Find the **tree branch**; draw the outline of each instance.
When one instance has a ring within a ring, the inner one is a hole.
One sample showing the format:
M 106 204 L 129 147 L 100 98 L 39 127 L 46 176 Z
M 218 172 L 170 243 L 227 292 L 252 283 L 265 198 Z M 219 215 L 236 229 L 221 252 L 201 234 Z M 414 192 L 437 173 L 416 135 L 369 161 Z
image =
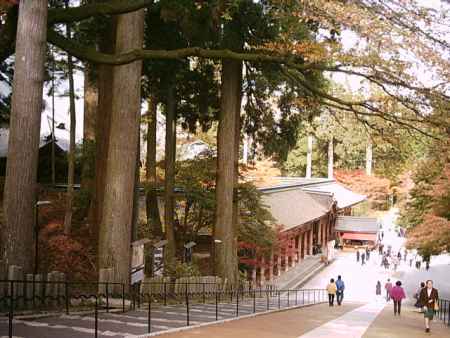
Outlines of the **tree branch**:
M 114 0 L 107 2 L 100 2 L 88 4 L 76 7 L 49 9 L 48 16 L 48 22 L 49 26 L 58 23 L 67 23 L 79 21 L 98 15 L 112 15 L 128 13 L 153 5 L 154 0 L 129 0 L 125 1 L 121 0 Z

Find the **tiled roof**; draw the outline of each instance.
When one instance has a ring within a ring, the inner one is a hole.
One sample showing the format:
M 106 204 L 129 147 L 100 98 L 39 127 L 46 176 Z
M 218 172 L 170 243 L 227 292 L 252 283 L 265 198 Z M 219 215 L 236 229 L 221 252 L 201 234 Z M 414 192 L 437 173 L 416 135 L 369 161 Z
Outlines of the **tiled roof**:
M 338 209 L 341 209 L 352 206 L 361 202 L 367 199 L 366 195 L 361 195 L 354 192 L 346 188 L 338 183 L 334 181 L 333 182 L 329 182 L 302 187 L 305 191 L 314 192 L 319 192 L 332 194 L 332 195 L 337 202 Z
M 336 223 L 335 230 L 341 232 L 356 232 L 369 233 L 376 234 L 379 229 L 379 223 L 377 218 L 364 217 L 344 216 L 338 216 Z
M 272 191 L 264 192 L 262 199 L 263 202 L 271 213 L 277 224 L 284 226 L 284 230 L 288 230 L 319 218 L 327 214 L 328 210 L 325 206 L 318 202 L 307 193 L 300 188 L 296 187 L 292 188 L 279 189 Z

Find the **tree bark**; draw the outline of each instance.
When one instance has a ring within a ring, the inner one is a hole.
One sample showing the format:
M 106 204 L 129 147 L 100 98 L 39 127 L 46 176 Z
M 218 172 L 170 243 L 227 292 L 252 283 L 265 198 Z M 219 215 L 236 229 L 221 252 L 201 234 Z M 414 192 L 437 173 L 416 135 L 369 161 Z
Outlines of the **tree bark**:
M 90 208 L 90 219 L 94 229 L 95 238 L 98 238 L 98 232 L 102 219 L 102 215 L 106 174 L 106 163 L 109 146 L 109 136 L 111 120 L 112 100 L 112 87 L 114 76 L 114 67 L 109 65 L 98 65 L 98 102 L 97 117 L 95 127 L 95 175 L 94 192 Z M 99 47 L 102 52 L 114 53 L 116 41 L 116 19 L 114 18 L 108 21 L 107 26 L 99 39 Z
M 69 91 L 69 103 L 70 125 L 70 140 L 68 158 L 68 184 L 66 200 L 66 206 L 64 224 L 64 232 L 67 236 L 70 234 L 72 226 L 73 205 L 74 191 L 74 185 L 75 163 L 75 142 L 76 122 L 75 99 L 75 93 L 73 73 L 73 62 L 72 58 L 70 54 L 68 54 L 68 69 Z M 69 26 L 66 27 L 68 37 L 69 39 L 71 34 Z M 66 0 L 66 6 L 68 6 L 68 2 Z
M 165 184 L 164 195 L 165 199 L 164 216 L 165 233 L 168 243 L 165 249 L 165 258 L 166 262 L 170 263 L 174 262 L 176 255 L 176 249 L 174 223 L 174 181 L 175 169 L 176 147 L 176 109 L 175 86 L 174 84 L 168 84 L 167 102 L 166 125 L 165 150 Z
M 138 238 L 139 219 L 139 215 L 140 207 L 139 209 L 140 197 L 140 154 L 141 148 L 140 135 L 140 131 L 141 117 L 139 114 L 139 126 L 137 132 L 137 148 L 136 157 L 135 180 L 134 197 L 133 202 L 132 225 L 132 236 L 131 240 L 135 242 Z
M 22 0 L 19 6 L 19 14 L 16 41 L 16 51 L 10 126 L 9 142 L 4 197 L 5 225 L 1 241 L 5 245 L 3 255 L 6 266 L 13 265 L 19 265 L 28 273 L 33 272 L 34 250 L 34 227 L 36 200 L 36 190 L 41 114 L 43 107 L 43 94 L 44 66 L 46 46 L 47 18 L 47 0 Z
M 214 238 L 222 242 L 217 245 L 216 260 L 217 270 L 218 275 L 232 283 L 236 282 L 237 272 L 237 255 L 235 243 L 236 231 L 233 221 L 233 207 L 234 185 L 236 177 L 236 167 L 235 163 L 236 155 L 236 133 L 237 119 L 236 109 L 239 99 L 237 94 L 240 89 L 240 80 L 242 75 L 240 62 L 226 59 L 222 61 L 221 109 L 219 117 L 218 140 L 217 169 L 216 188 L 216 215 L 214 233 Z
M 329 141 L 328 146 L 328 177 L 329 179 L 333 179 L 334 175 L 334 140 L 332 137 Z
M 81 187 L 89 192 L 92 197 L 94 193 L 93 175 L 95 159 L 93 151 L 96 140 L 95 133 L 96 135 L 96 123 L 98 104 L 98 78 L 93 64 L 85 63 L 84 80 L 84 105 L 83 128 L 83 156 L 84 160 L 82 164 L 82 168 Z
M 131 253 L 130 249 L 131 239 L 131 229 L 135 182 L 137 147 L 140 110 L 140 99 L 142 62 L 136 62 L 128 65 L 115 67 L 112 88 L 112 103 L 106 175 L 102 217 L 99 234 L 99 268 L 113 268 L 114 277 L 117 282 L 129 283 Z M 125 52 L 134 48 L 140 48 L 143 43 L 144 11 L 140 10 L 133 13 L 122 15 L 117 18 L 116 38 L 116 52 Z
M 156 187 L 157 178 L 156 169 L 156 157 L 157 135 L 157 102 L 154 96 L 149 99 L 149 109 L 147 119 L 147 143 L 146 176 L 147 181 L 150 186 L 150 188 L 147 193 L 146 200 L 146 205 L 147 221 L 152 233 L 152 237 L 157 238 L 161 238 L 163 233 L 160 215 L 158 205 L 157 193 L 152 189 Z

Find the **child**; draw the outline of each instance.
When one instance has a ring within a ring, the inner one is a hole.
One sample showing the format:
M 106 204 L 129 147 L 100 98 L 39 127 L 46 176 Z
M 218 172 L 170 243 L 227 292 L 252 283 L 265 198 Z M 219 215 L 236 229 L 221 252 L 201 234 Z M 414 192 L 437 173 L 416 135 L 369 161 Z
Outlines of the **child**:
M 329 307 L 334 306 L 334 299 L 336 294 L 337 288 L 334 279 L 332 278 L 327 286 L 327 290 L 329 299 Z

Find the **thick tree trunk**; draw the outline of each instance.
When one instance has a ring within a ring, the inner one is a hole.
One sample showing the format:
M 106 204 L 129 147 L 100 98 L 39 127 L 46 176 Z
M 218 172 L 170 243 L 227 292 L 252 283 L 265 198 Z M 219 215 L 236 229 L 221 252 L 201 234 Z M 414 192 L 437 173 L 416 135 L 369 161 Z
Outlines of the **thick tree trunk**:
M 84 105 L 83 128 L 83 144 L 84 160 L 82 164 L 82 171 L 81 184 L 82 188 L 88 190 L 92 196 L 94 192 L 93 181 L 94 160 L 93 148 L 95 144 L 95 128 L 97 115 L 98 101 L 98 88 L 94 65 L 87 63 L 85 64 L 84 81 Z
M 141 77 L 142 62 L 136 62 L 126 65 L 114 67 L 114 72 L 112 90 L 112 105 L 106 175 L 102 217 L 99 234 L 99 268 L 113 268 L 115 280 L 119 282 L 129 283 L 131 251 L 130 253 L 132 215 L 134 195 L 137 148 L 137 129 L 139 128 Z M 116 51 L 120 53 L 129 51 L 135 48 L 141 48 L 143 42 L 144 10 L 118 16 L 117 20 Z
M 131 240 L 135 242 L 138 238 L 139 219 L 139 215 L 140 207 L 139 209 L 140 197 L 140 153 L 141 149 L 140 134 L 140 126 L 141 120 L 139 115 L 139 126 L 137 132 L 138 133 L 137 140 L 136 164 L 135 173 L 135 184 L 133 204 L 132 223 L 132 236 Z
M 368 139 L 366 147 L 366 174 L 367 176 L 371 176 L 372 174 L 372 159 L 373 155 L 372 148 L 372 142 L 369 136 Z
M 216 215 L 214 233 L 214 238 L 222 242 L 217 245 L 216 260 L 216 271 L 218 275 L 232 283 L 236 282 L 237 272 L 237 255 L 235 242 L 236 236 L 236 231 L 233 221 L 233 207 L 234 185 L 236 178 L 236 166 L 235 162 L 236 158 L 236 128 L 237 124 L 236 119 L 237 115 L 236 110 L 239 98 L 237 94 L 240 89 L 240 80 L 242 75 L 240 62 L 226 59 L 222 61 L 221 111 L 219 117 L 218 142 L 216 196 Z
M 333 179 L 334 173 L 334 140 L 332 137 L 329 141 L 328 146 L 328 177 L 329 179 Z
M 307 178 L 311 178 L 312 176 L 312 153 L 313 141 L 313 137 L 312 135 L 308 135 L 307 138 L 307 154 L 306 173 L 305 177 Z
M 174 181 L 175 169 L 176 147 L 176 110 L 175 85 L 170 83 L 168 87 L 167 100 L 166 127 L 165 148 L 165 184 L 164 195 L 165 199 L 164 214 L 165 235 L 168 242 L 167 246 L 165 248 L 165 258 L 166 262 L 173 263 L 176 256 L 176 249 L 174 223 Z
M 152 237 L 157 238 L 161 238 L 163 233 L 160 215 L 158 205 L 157 193 L 153 189 L 156 185 L 157 178 L 156 169 L 156 157 L 157 135 L 157 102 L 155 97 L 151 97 L 148 102 L 149 108 L 147 119 L 147 140 L 146 177 L 151 189 L 147 191 L 146 200 L 147 223 L 151 230 Z
M 19 6 L 19 15 L 17 29 L 15 67 L 11 113 L 8 155 L 4 195 L 5 226 L 0 243 L 4 246 L 3 258 L 7 266 L 12 264 L 22 266 L 25 272 L 33 272 L 34 246 L 34 228 L 36 196 L 36 189 L 40 128 L 41 114 L 43 107 L 43 87 L 47 24 L 47 0 L 21 0 Z
M 52 116 L 51 131 L 52 135 L 51 156 L 51 166 L 52 184 L 55 185 L 56 183 L 56 154 L 55 149 L 56 151 L 55 143 L 56 139 L 55 134 L 55 73 L 56 61 L 54 57 L 54 52 L 52 49 L 52 81 L 51 79 L 52 87 Z
M 97 239 L 97 233 L 102 220 L 102 214 L 106 174 L 106 162 L 109 146 L 109 134 L 111 121 L 112 99 L 112 86 L 114 77 L 113 66 L 105 65 L 98 65 L 98 102 L 97 117 L 95 127 L 95 175 L 94 194 L 91 201 L 90 212 L 90 219 L 94 229 L 94 234 Z M 108 23 L 100 39 L 99 44 L 100 51 L 107 53 L 114 53 L 115 49 L 116 19 L 111 19 Z
M 75 140 L 76 122 L 75 99 L 75 93 L 73 73 L 73 62 L 72 57 L 68 54 L 68 69 L 69 91 L 69 103 L 70 125 L 70 141 L 68 157 L 68 184 L 66 200 L 66 206 L 64 224 L 64 232 L 67 236 L 70 234 L 72 226 L 73 205 L 74 191 L 74 185 L 75 163 Z M 70 29 L 67 25 L 67 34 L 70 39 Z

